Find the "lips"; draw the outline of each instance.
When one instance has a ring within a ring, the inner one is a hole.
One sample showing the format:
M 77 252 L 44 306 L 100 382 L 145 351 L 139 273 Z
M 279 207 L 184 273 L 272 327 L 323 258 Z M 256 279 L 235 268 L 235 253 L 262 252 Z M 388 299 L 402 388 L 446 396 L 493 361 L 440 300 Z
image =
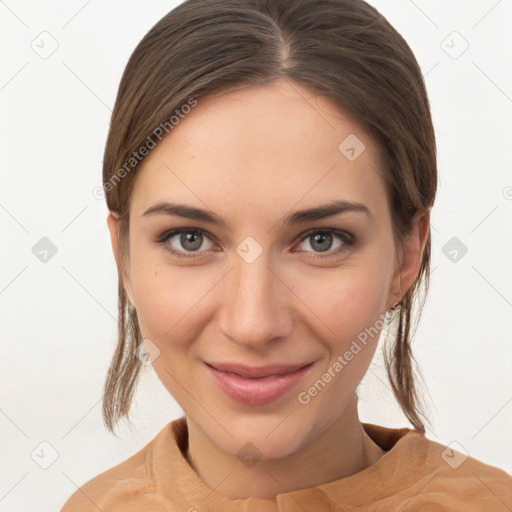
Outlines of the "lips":
M 270 376 L 279 376 L 294 372 L 307 365 L 303 363 L 294 365 L 286 364 L 278 364 L 268 365 L 264 367 L 253 367 L 231 363 L 206 363 L 220 371 L 237 375 L 246 379 L 253 379 L 262 378 Z
M 206 363 L 206 366 L 218 387 L 229 397 L 237 402 L 252 405 L 262 405 L 275 401 L 296 386 L 313 364 L 275 364 L 262 367 L 254 367 L 232 363 Z

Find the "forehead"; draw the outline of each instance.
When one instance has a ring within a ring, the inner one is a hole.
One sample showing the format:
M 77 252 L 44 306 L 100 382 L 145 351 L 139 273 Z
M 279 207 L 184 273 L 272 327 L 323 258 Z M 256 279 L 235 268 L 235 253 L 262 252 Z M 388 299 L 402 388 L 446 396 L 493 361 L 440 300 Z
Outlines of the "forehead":
M 132 205 L 139 213 L 157 200 L 178 199 L 208 204 L 224 197 L 223 206 L 236 205 L 241 208 L 240 200 L 263 207 L 271 202 L 290 207 L 299 200 L 304 207 L 324 199 L 343 199 L 374 203 L 374 209 L 385 207 L 387 202 L 382 175 L 381 150 L 378 144 L 355 119 L 328 98 L 319 95 L 295 83 L 280 81 L 271 85 L 229 92 L 198 99 L 198 103 L 146 157 L 139 172 L 133 192 Z

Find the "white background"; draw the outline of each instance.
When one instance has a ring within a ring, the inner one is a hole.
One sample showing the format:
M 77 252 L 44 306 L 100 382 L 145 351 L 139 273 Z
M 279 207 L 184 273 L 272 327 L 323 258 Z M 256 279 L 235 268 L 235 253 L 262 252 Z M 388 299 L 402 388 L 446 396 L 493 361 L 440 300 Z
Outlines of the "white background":
M 102 387 L 116 341 L 117 275 L 107 230 L 105 202 L 94 198 L 91 191 L 101 183 L 101 164 L 111 111 L 124 65 L 139 40 L 176 2 L 73 0 L 48 2 L 0 0 L 0 45 L 1 159 L 0 224 L 2 243 L 0 274 L 1 341 L 0 384 L 0 510 L 5 511 L 56 511 L 81 484 L 130 456 L 152 439 L 167 423 L 182 413 L 150 368 L 141 379 L 132 412 L 134 429 L 121 428 L 119 440 L 106 432 L 101 421 Z M 432 216 L 433 242 L 431 289 L 413 346 L 434 404 L 430 416 L 435 428 L 427 436 L 445 444 L 456 441 L 472 456 L 512 473 L 512 336 L 512 155 L 512 69 L 510 64 L 512 0 L 371 1 L 409 42 L 425 74 L 438 142 L 439 190 Z M 392 400 L 379 356 L 360 388 L 361 420 L 391 426 L 407 426 Z M 46 264 L 31 252 L 41 237 L 48 237 L 59 250 Z M 456 263 L 443 254 L 444 245 L 455 236 L 469 249 Z M 47 60 L 31 49 L 44 36 L 47 50 L 52 43 L 46 30 L 59 46 Z M 43 469 L 30 457 L 34 449 L 48 460 L 53 452 L 43 441 L 49 443 L 59 456 L 48 469 Z M 456 59 L 465 41 L 470 47 Z

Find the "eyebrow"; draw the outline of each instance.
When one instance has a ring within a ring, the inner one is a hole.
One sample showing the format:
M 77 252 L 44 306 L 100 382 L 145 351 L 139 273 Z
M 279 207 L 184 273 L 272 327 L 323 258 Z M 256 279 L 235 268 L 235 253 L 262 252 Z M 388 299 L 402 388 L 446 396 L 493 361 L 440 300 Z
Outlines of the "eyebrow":
M 322 219 L 346 212 L 361 212 L 373 219 L 373 215 L 368 207 L 361 203 L 344 200 L 337 200 L 323 205 L 307 209 L 295 211 L 285 216 L 279 223 L 283 226 L 305 223 L 309 221 Z M 222 217 L 210 211 L 201 209 L 183 204 L 166 202 L 159 202 L 145 211 L 142 216 L 158 214 L 164 214 L 202 221 L 222 226 L 229 229 L 229 223 Z

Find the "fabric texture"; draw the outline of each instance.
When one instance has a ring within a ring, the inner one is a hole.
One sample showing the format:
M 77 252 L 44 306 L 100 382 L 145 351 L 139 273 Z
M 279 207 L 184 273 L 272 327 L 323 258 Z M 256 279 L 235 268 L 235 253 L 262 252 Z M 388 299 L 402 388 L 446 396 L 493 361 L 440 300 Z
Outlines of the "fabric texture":
M 61 512 L 250 512 L 288 512 L 369 511 L 404 512 L 419 511 L 510 512 L 512 508 L 512 477 L 502 470 L 474 459 L 431 440 L 410 428 L 393 429 L 363 422 L 364 430 L 386 453 L 374 464 L 355 474 L 314 487 L 279 494 L 273 499 L 254 498 L 232 499 L 220 494 L 205 484 L 189 464 L 185 456 L 188 444 L 187 420 L 183 417 L 171 422 L 150 442 L 128 459 L 88 481 L 73 493 L 63 506 Z

